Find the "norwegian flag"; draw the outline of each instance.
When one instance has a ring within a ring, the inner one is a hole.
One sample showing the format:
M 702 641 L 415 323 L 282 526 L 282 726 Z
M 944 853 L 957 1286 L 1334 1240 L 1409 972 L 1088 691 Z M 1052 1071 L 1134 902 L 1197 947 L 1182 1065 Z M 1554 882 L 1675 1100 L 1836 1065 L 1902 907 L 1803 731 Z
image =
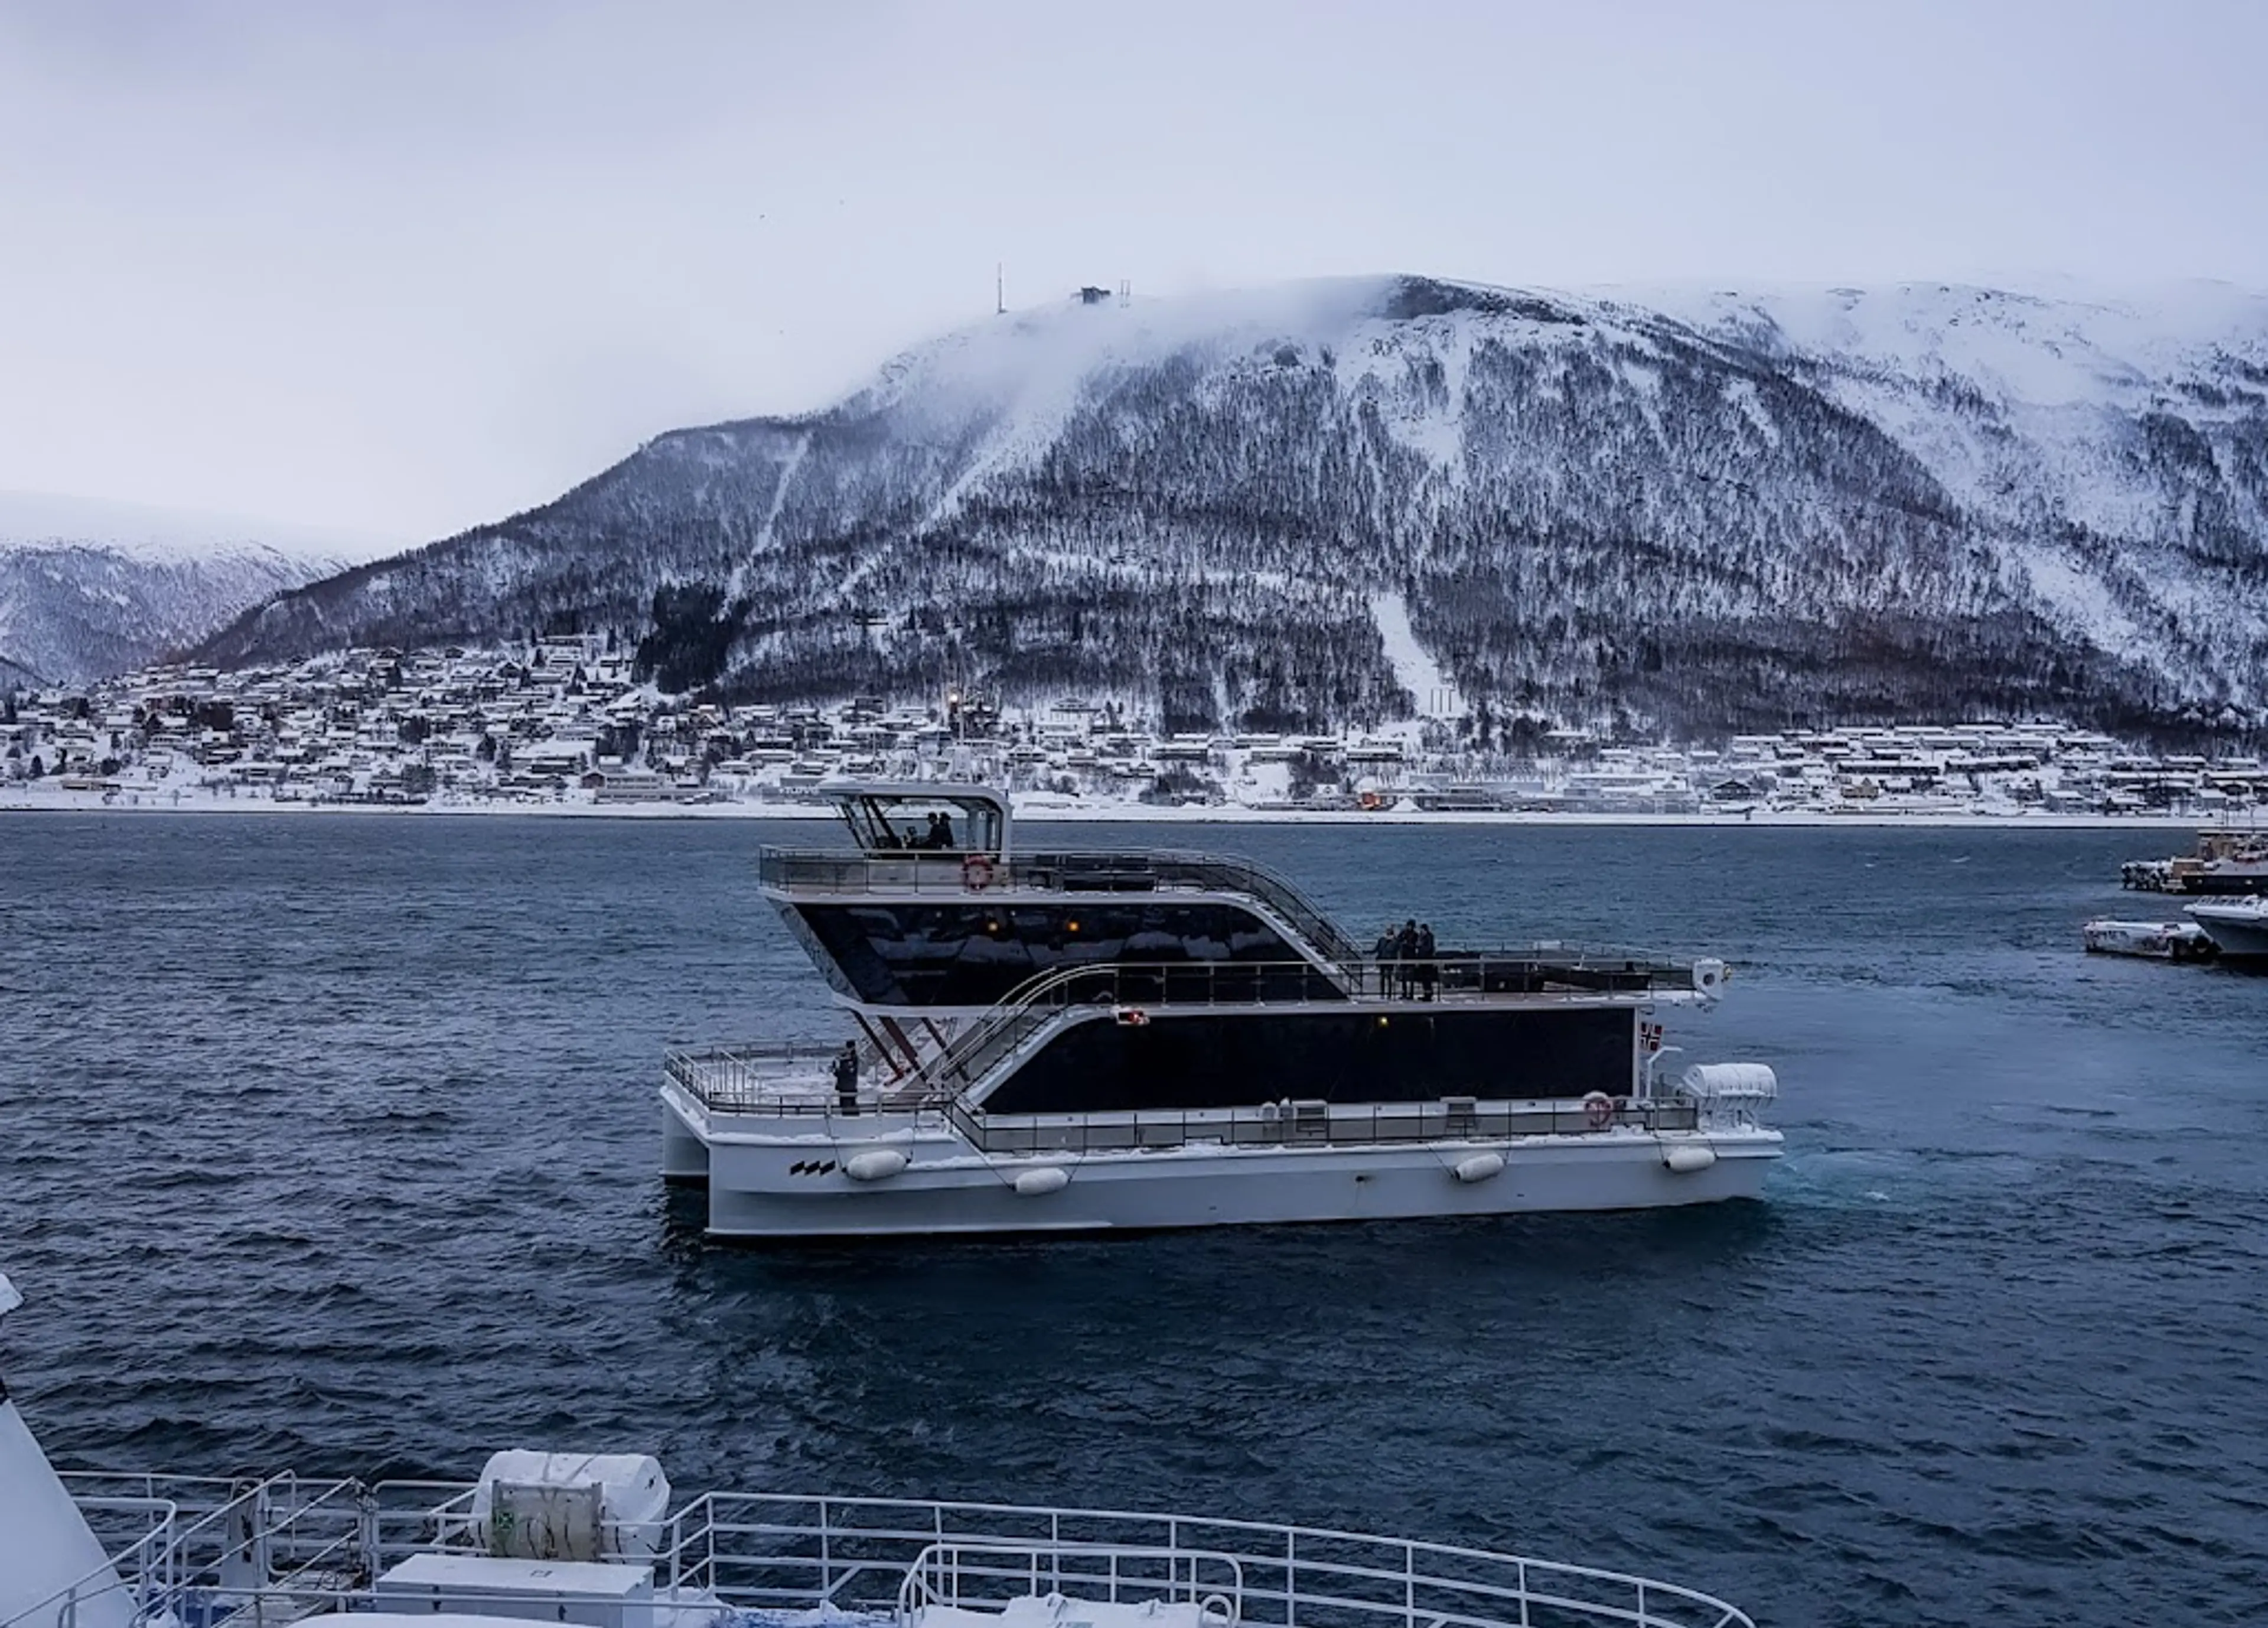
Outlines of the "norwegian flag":
M 1657 1023 L 1641 1023 L 1640 1029 L 1646 1050 L 1649 1052 L 1658 1052 L 1661 1048 L 1664 1032 L 1663 1025 Z

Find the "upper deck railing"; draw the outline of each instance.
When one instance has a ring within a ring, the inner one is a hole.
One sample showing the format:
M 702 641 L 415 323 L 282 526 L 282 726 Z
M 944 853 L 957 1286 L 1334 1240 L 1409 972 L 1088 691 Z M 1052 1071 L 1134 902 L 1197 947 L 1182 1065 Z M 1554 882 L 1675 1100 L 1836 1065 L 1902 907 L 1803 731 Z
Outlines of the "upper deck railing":
M 659 1610 L 813 1611 L 865 1628 L 893 1628 L 902 1606 L 941 1603 L 993 1612 L 1012 1599 L 1057 1592 L 1073 1601 L 1190 1602 L 1248 1628 L 1754 1628 L 1750 1617 L 1721 1598 L 1635 1574 L 1479 1550 L 1327 1529 L 1166 1514 L 897 1499 L 715 1492 L 698 1496 L 642 1534 L 652 1551 L 597 1557 L 651 1567 Z M 175 1623 L 276 1624 L 320 1610 L 394 1610 L 374 1586 L 388 1568 L 416 1554 L 480 1552 L 472 1486 L 456 1482 L 306 1483 L 284 1476 L 216 1491 L 215 1484 L 142 1477 L 167 1517 L 114 1559 L 137 1628 Z M 96 1596 L 83 1593 L 9 1618 L 0 1628 L 77 1628 L 77 1611 Z M 556 1597 L 518 1599 L 484 1592 L 482 1612 L 549 1617 Z
M 1329 976 L 1307 962 L 1195 962 L 1166 964 L 1106 962 L 1050 970 L 1027 981 L 924 1066 L 924 1079 L 956 1095 L 968 1093 L 1038 1034 L 1059 1021 L 1067 1012 L 1146 1005 L 1297 1004 L 1310 1001 L 1344 1003 L 1347 992 Z
M 785 891 L 854 895 L 906 892 L 979 897 L 996 890 L 1075 894 L 1179 891 L 1219 893 L 1256 899 L 1286 924 L 1325 961 L 1351 974 L 1364 962 L 1365 952 L 1294 885 L 1256 865 L 1239 858 L 1167 851 L 1103 851 L 1020 856 L 1006 861 L 961 851 L 845 853 L 790 851 L 767 846 L 759 854 L 759 878 L 764 885 Z
M 1101 961 L 1052 969 L 1027 979 L 944 1046 L 885 1087 L 862 1083 L 857 1096 L 862 1110 L 938 1107 L 964 1095 L 1053 1026 L 1120 1010 L 1314 1006 L 1353 1008 L 1410 998 L 1454 1006 L 1519 997 L 1520 1004 L 1638 1002 L 1697 991 L 1696 969 L 1627 952 L 1541 945 L 1521 949 L 1445 952 L 1421 961 L 1375 963 L 1346 983 L 1306 961 Z M 664 1074 L 711 1109 L 727 1112 L 821 1115 L 836 1111 L 836 1095 L 810 1083 L 824 1079 L 836 1048 L 794 1042 L 763 1042 L 668 1051 Z
M 1694 990 L 1695 970 L 1623 954 L 1572 950 L 1555 946 L 1506 952 L 1453 952 L 1421 961 L 1384 962 L 1354 972 L 1351 991 L 1307 962 L 1101 962 L 1046 972 L 1020 985 L 924 1066 L 923 1078 L 943 1092 L 967 1093 L 1037 1035 L 1072 1012 L 1090 1014 L 1097 1009 L 1300 1004 L 1348 1005 L 1404 998 L 1457 1002 L 1497 996 L 1553 997 L 1590 1004 L 1604 994 L 1642 998 L 1659 992 Z

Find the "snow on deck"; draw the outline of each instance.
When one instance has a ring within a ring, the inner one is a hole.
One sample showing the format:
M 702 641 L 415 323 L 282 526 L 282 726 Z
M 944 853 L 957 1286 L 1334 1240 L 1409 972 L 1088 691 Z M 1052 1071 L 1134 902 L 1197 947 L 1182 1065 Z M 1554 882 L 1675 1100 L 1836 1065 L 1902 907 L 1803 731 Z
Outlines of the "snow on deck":
M 844 1610 L 828 1603 L 814 1608 L 785 1609 L 759 1608 L 737 1609 L 715 1618 L 711 1628 L 895 1628 L 896 1612 L 886 1610 Z
M 1197 1603 L 1152 1599 L 1140 1602 L 1088 1601 L 1052 1594 L 1042 1596 L 1026 1596 L 1005 1602 L 998 1610 L 931 1604 L 914 1612 L 908 1628 L 1204 1628 L 1207 1620 Z M 1210 1621 L 1217 1628 L 1222 1620 L 1216 1615 Z

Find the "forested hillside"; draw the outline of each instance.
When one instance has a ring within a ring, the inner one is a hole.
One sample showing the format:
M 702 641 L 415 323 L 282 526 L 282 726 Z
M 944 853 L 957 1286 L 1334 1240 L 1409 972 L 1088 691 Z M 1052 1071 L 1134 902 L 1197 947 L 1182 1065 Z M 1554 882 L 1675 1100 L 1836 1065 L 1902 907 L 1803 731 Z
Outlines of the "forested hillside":
M 784 699 L 986 685 L 1012 703 L 1070 693 L 1125 697 L 1170 726 L 1318 727 L 1403 717 L 1422 702 L 1381 630 L 1381 606 L 1400 600 L 1418 643 L 1487 728 L 1521 716 L 1697 735 L 1796 723 L 2046 711 L 2118 729 L 2257 727 L 2268 704 L 2268 304 L 2220 293 L 2147 307 L 2061 303 L 1937 285 L 1785 295 L 1564 296 L 1395 277 L 1127 306 L 1109 301 L 998 319 L 900 357 L 868 388 L 824 412 L 670 432 L 547 507 L 284 594 L 227 628 L 206 653 L 238 664 L 350 644 L 417 645 L 604 627 L 636 643 L 663 686 Z

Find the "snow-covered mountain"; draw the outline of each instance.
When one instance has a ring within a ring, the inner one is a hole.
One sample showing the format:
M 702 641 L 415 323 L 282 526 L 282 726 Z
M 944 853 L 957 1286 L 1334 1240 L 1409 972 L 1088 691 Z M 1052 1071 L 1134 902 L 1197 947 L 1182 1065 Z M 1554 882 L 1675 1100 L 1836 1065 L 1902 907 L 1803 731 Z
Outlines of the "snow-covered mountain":
M 1525 292 L 1394 276 L 1122 306 L 1110 298 L 996 320 L 910 352 L 832 409 L 667 433 L 549 506 L 283 595 L 236 622 L 206 649 L 239 663 L 346 644 L 484 639 L 557 627 L 614 630 L 636 642 L 665 685 L 787 697 L 987 684 L 1010 700 L 1108 693 L 1140 702 L 1172 726 L 1307 726 L 1407 714 L 1421 685 L 1452 688 L 1491 715 L 1642 723 L 1694 733 L 1815 721 L 2046 710 L 2116 727 L 2257 726 L 2268 704 L 2268 301 L 2211 287 L 2113 303 L 1932 285 L 1802 292 Z
M 277 593 L 329 576 L 380 549 L 365 539 L 300 527 L 45 494 L 0 491 L 0 687 L 34 681 L 77 682 L 134 668 L 198 642 L 244 610 Z

